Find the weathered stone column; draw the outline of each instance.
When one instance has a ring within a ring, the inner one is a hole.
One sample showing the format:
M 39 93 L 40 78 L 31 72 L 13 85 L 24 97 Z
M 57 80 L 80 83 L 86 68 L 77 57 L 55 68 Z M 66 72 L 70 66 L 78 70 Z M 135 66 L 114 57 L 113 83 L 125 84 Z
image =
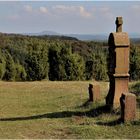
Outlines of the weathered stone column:
M 122 93 L 122 96 L 120 97 L 121 111 L 121 120 L 124 122 L 130 121 L 134 121 L 136 117 L 136 96 L 134 94 L 130 93 Z
M 108 42 L 109 46 L 108 72 L 108 74 L 110 82 L 110 88 L 108 94 L 106 98 L 106 104 L 111 107 L 118 107 L 120 103 L 119 99 L 120 99 L 122 93 L 128 93 L 128 89 L 129 75 L 129 47 L 130 43 L 128 35 L 126 32 L 122 32 L 122 23 L 123 25 L 122 17 L 117 17 L 116 20 L 116 32 L 114 33 L 110 33 Z
M 94 102 L 100 100 L 100 86 L 97 84 L 89 84 L 88 90 L 89 92 L 89 100 L 90 102 Z

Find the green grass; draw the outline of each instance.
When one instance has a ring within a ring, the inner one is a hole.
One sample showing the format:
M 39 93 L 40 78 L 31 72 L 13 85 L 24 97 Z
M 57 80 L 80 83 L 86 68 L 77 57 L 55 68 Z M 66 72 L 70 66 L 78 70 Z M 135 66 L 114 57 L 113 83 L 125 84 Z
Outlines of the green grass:
M 80 81 L 76 82 L 55 82 L 43 81 L 41 82 L 0 82 L 0 138 L 15 138 L 20 139 L 24 138 L 27 139 L 32 138 L 41 139 L 45 138 L 49 139 L 54 138 L 64 139 L 69 138 L 73 139 L 78 138 L 86 139 L 93 138 L 134 138 L 140 138 L 140 127 L 139 104 L 137 110 L 137 118 L 135 122 L 125 124 L 119 123 L 117 121 L 120 116 L 119 112 L 112 113 L 108 113 L 104 111 L 105 100 L 108 90 L 108 82 L 99 82 L 101 89 L 102 99 L 100 102 L 91 104 L 84 106 L 88 98 L 88 87 L 89 81 L 83 82 Z M 138 101 L 140 101 L 138 96 Z

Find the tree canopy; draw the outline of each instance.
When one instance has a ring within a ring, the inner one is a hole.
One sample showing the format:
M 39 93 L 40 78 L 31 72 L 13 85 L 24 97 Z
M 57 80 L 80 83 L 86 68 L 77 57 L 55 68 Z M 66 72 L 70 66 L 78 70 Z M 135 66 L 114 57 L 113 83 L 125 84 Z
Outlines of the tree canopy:
M 0 37 L 0 79 L 10 81 L 23 81 L 27 80 L 30 81 L 46 79 L 49 80 L 65 80 L 63 81 L 70 80 L 93 80 L 91 79 L 100 80 L 108 80 L 107 71 L 107 67 L 108 47 L 107 42 L 89 41 L 81 41 L 75 38 L 62 36 L 29 36 L 13 34 L 2 34 L 1 32 Z M 133 40 L 131 45 L 130 52 L 130 80 L 140 80 L 140 45 L 138 41 Z

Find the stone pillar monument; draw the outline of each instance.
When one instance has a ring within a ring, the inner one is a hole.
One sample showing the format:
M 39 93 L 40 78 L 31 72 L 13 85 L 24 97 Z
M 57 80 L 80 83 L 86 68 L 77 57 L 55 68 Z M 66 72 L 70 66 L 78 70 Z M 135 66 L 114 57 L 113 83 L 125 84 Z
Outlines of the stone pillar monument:
M 128 89 L 129 75 L 129 49 L 130 43 L 128 35 L 126 32 L 122 32 L 122 26 L 123 22 L 122 17 L 117 17 L 116 20 L 116 32 L 112 33 L 110 33 L 108 43 L 109 47 L 109 51 L 108 68 L 108 74 L 110 82 L 110 88 L 108 94 L 106 98 L 106 104 L 110 107 L 119 107 L 120 103 L 120 98 L 123 92 L 124 93 L 128 93 Z

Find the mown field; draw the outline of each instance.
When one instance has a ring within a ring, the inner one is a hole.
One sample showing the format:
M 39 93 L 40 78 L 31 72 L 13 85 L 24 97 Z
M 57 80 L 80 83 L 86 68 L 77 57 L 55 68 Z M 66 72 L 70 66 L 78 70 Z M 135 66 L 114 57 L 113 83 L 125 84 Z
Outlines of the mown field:
M 118 122 L 120 116 L 120 112 L 119 110 L 109 113 L 105 112 L 104 108 L 105 102 L 105 97 L 108 91 L 108 82 L 99 82 L 101 89 L 102 100 L 100 102 L 91 104 L 87 104 L 88 96 L 88 84 L 92 82 L 88 81 L 84 82 L 79 81 L 77 82 L 52 82 L 48 81 L 36 82 L 2 82 L 1 80 L 0 85 L 0 139 L 7 138 L 27 139 L 31 138 L 33 139 L 35 138 L 40 139 L 44 138 L 49 139 L 53 138 L 58 139 L 64 139 L 69 138 L 73 139 L 78 138 L 86 139 L 95 138 L 125 138 L 136 138 L 140 139 L 140 115 L 139 111 L 140 105 L 140 98 L 137 96 L 137 117 L 135 121 L 130 123 L 125 124 Z M 135 92 L 139 91 L 140 87 L 136 82 L 134 83 L 130 83 L 130 89 Z

